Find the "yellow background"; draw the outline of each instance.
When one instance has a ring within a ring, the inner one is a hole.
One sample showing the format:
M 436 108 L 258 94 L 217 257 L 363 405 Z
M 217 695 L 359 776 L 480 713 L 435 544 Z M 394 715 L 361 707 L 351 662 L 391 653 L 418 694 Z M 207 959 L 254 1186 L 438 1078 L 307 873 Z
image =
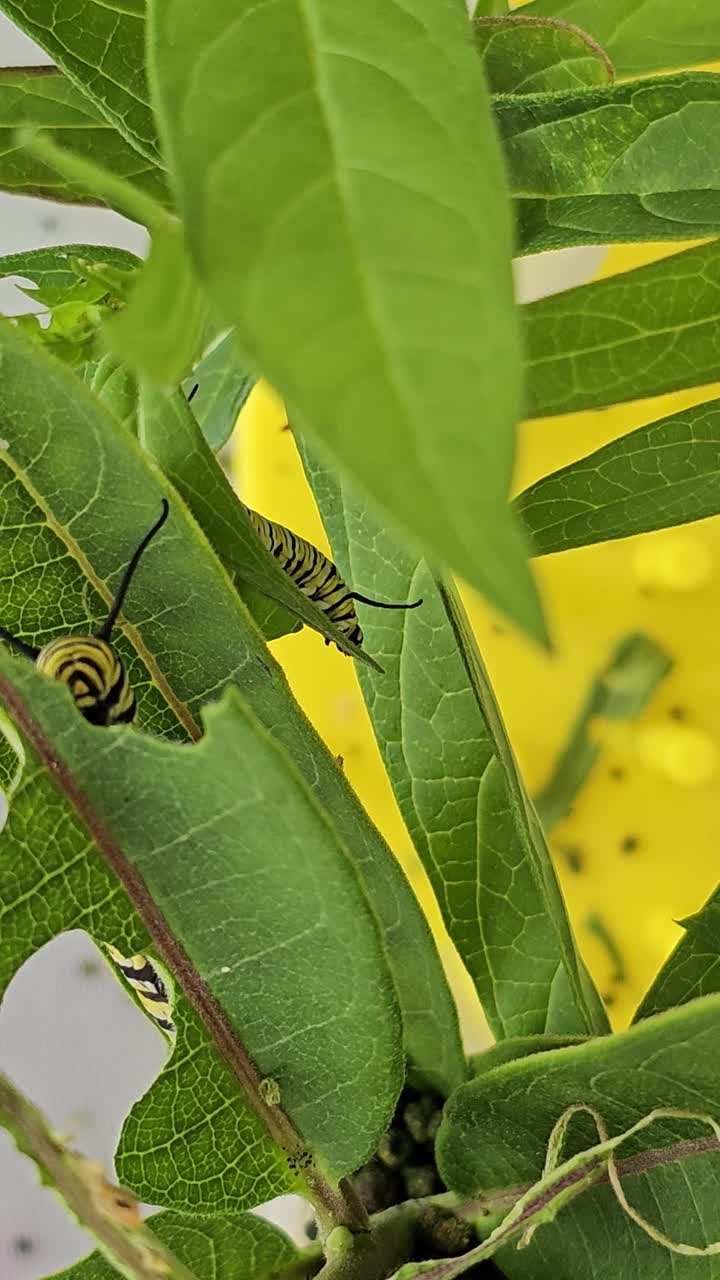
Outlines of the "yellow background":
M 641 718 L 632 725 L 595 724 L 595 731 L 607 745 L 601 761 L 575 803 L 572 815 L 555 830 L 552 849 L 579 943 L 616 1026 L 624 1026 L 682 930 L 673 922 L 697 910 L 719 880 L 720 828 L 717 799 L 720 734 L 720 667 L 717 656 L 720 615 L 720 518 L 547 557 L 534 563 L 556 650 L 550 658 L 516 633 L 470 590 L 463 593 L 530 791 L 535 792 L 545 779 L 575 717 L 593 674 L 606 662 L 617 640 L 631 630 L 644 630 L 670 652 L 676 664 Z M 351 661 L 307 629 L 272 643 L 300 703 L 334 753 L 342 756 L 349 781 L 406 868 L 439 936 L 442 953 L 459 996 L 466 1032 L 474 1045 L 481 1034 L 477 999 L 445 935 L 421 867 L 412 848 L 383 769 Z M 297 531 L 328 552 L 327 542 L 279 401 L 267 386 L 259 386 L 243 412 L 235 457 L 236 477 L 246 502 Z M 517 489 L 645 423 L 720 393 L 718 385 L 611 408 L 523 424 L 516 480 Z M 626 270 L 688 246 L 664 245 L 611 249 L 599 276 Z M 599 915 L 622 954 L 627 979 L 613 983 L 613 958 L 587 923 L 591 915 Z M 622 850 L 626 837 L 634 837 L 634 851 Z M 583 867 L 571 870 L 579 855 Z

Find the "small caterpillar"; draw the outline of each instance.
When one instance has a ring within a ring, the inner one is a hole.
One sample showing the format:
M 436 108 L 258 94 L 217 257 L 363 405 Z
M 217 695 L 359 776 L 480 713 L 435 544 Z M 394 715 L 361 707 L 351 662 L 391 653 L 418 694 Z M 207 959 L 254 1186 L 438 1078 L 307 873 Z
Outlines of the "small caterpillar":
M 39 671 L 60 681 L 69 688 L 78 709 L 90 723 L 104 726 L 133 721 L 136 710 L 136 701 L 124 664 L 110 643 L 110 638 L 133 577 L 143 554 L 152 539 L 166 521 L 170 509 L 167 500 L 162 498 L 162 514 L 141 541 L 128 564 L 106 618 L 95 635 L 58 637 L 39 649 L 16 638 L 0 626 L 0 636 L 12 649 L 31 660 Z
M 140 1002 L 148 1013 L 162 1030 L 169 1033 L 174 1033 L 176 1029 L 172 1017 L 173 1008 L 166 984 L 153 964 L 146 955 L 140 953 L 126 957 L 111 944 L 104 943 L 106 950 L 117 967 L 137 994 Z
M 282 525 L 268 519 L 250 508 L 245 508 L 254 528 L 264 545 L 299 589 L 323 611 L 328 618 L 348 640 L 360 647 L 364 640 L 354 603 L 356 601 L 378 608 L 391 609 L 414 609 L 422 604 L 422 599 L 409 603 L 388 603 L 374 600 L 349 589 L 333 562 L 311 543 Z

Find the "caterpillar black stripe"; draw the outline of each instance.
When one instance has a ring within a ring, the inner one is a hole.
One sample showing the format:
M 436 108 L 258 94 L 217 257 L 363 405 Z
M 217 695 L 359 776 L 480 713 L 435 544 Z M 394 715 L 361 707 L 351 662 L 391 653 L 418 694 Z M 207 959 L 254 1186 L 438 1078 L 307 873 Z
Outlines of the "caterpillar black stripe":
M 362 645 L 363 637 L 354 602 L 358 601 L 376 608 L 395 609 L 413 609 L 422 604 L 422 599 L 409 603 L 386 603 L 371 599 L 349 589 L 333 562 L 311 543 L 280 524 L 270 520 L 250 508 L 246 508 L 249 518 L 261 540 L 283 569 L 304 594 L 322 609 L 329 621 L 335 624 L 347 639 L 358 646 Z
M 175 1030 L 175 1025 L 172 1019 L 172 1004 L 166 984 L 153 964 L 146 955 L 140 953 L 127 957 L 111 944 L 105 943 L 105 947 L 112 960 L 134 990 L 143 1007 L 162 1030 L 172 1034 Z
M 162 515 L 143 538 L 130 559 L 106 618 L 95 635 L 59 637 L 38 649 L 15 637 L 0 626 L 0 636 L 12 649 L 33 661 L 40 671 L 62 682 L 69 688 L 78 709 L 89 722 L 98 725 L 108 725 L 132 722 L 136 711 L 135 697 L 124 664 L 110 643 L 110 638 L 133 577 L 144 551 L 167 519 L 169 508 L 167 500 L 162 499 Z

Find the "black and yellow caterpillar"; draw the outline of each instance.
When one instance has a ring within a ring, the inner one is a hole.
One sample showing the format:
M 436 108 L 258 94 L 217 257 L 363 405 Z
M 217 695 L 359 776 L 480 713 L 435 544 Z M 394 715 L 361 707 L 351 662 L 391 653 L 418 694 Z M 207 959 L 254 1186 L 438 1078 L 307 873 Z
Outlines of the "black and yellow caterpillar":
M 358 601 L 373 607 L 388 609 L 412 609 L 422 604 L 422 600 L 406 603 L 385 603 L 367 597 L 349 589 L 333 562 L 311 543 L 280 524 L 270 520 L 253 510 L 245 507 L 251 522 L 264 545 L 299 589 L 318 606 L 347 639 L 358 646 L 362 645 L 363 637 L 354 602 Z
M 80 712 L 91 724 L 106 725 L 132 722 L 136 711 L 136 701 L 124 664 L 109 641 L 135 571 L 146 548 L 167 519 L 169 508 L 167 500 L 162 499 L 162 515 L 143 538 L 129 561 L 105 621 L 94 635 L 58 637 L 39 649 L 27 644 L 0 627 L 0 637 L 14 650 L 34 662 L 38 670 L 67 685 Z
M 167 985 L 153 964 L 146 955 L 140 953 L 127 957 L 111 944 L 105 943 L 105 947 L 110 957 L 136 993 L 143 1007 L 162 1030 L 172 1034 L 175 1030 L 175 1025 L 172 1019 L 173 1008 Z

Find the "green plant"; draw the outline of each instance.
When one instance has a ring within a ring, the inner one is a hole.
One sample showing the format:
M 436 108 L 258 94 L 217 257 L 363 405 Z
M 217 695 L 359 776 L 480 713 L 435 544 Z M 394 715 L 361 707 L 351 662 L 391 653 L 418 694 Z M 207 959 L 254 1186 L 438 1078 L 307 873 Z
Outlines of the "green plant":
M 526 790 L 451 574 L 460 573 L 541 644 L 550 637 L 527 558 L 719 514 L 720 402 L 708 401 L 628 434 L 508 501 L 517 421 L 703 385 L 718 376 L 720 76 L 675 70 L 720 48 L 720 15 L 688 0 L 538 0 L 519 16 L 489 0 L 469 25 L 461 0 L 148 1 L 0 0 L 0 7 L 50 52 L 58 67 L 0 72 L 1 187 L 62 200 L 104 203 L 146 224 L 153 244 L 146 264 L 114 249 L 78 244 L 5 257 L 2 274 L 23 277 L 47 318 L 3 319 L 0 330 L 2 626 L 30 646 L 90 631 L 104 615 L 138 536 L 169 497 L 170 511 L 125 602 L 116 646 L 138 697 L 138 728 L 97 728 L 80 718 L 67 690 L 2 649 L 0 775 L 10 809 L 0 842 L 0 985 L 59 931 L 80 927 L 121 958 L 145 951 L 173 980 L 174 1049 L 165 1070 L 127 1118 L 116 1158 L 122 1194 L 54 1136 L 10 1083 L 0 1079 L 0 1118 L 96 1237 L 102 1253 L 64 1272 L 66 1280 L 96 1280 L 115 1267 L 128 1277 L 367 1280 L 500 1272 L 511 1280 L 712 1276 L 719 1172 L 720 945 L 714 900 L 691 922 L 628 1030 L 615 1035 L 578 952 L 535 807 Z M 453 941 L 475 985 L 497 1044 L 468 1063 L 438 953 L 404 874 L 294 700 L 264 641 L 307 624 L 355 658 L 387 771 Z M 262 373 L 284 394 L 341 573 L 357 589 L 387 601 L 424 601 L 409 613 L 361 612 L 361 649 L 286 574 L 261 542 L 216 458 L 255 379 Z M 696 237 L 706 242 L 644 268 L 518 309 L 512 299 L 510 256 L 569 245 Z M 577 730 L 577 786 L 594 761 L 585 725 L 598 705 L 623 719 L 648 698 L 668 659 L 633 636 L 599 679 Z M 302 1252 L 246 1211 L 290 1190 L 304 1193 L 316 1211 L 320 1239 Z M 567 776 L 540 807 L 556 815 L 567 801 Z M 140 1228 L 133 1195 L 165 1208 Z

